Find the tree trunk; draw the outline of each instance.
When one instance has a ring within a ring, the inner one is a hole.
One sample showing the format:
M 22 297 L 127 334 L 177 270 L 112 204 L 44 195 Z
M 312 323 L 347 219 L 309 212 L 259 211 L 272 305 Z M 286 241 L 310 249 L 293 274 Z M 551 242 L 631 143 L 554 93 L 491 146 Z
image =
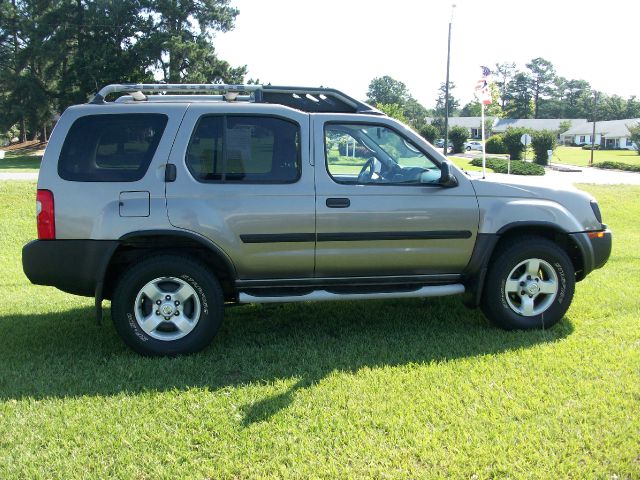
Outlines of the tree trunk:
M 23 143 L 27 141 L 26 121 L 25 120 L 24 116 L 21 116 L 20 125 L 20 130 L 19 139 L 20 143 Z

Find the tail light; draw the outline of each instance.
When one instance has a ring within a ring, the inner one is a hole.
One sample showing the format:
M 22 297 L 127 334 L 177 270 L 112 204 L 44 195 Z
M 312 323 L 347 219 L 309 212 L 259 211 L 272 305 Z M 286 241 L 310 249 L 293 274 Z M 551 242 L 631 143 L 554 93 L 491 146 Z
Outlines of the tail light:
M 43 240 L 55 239 L 55 223 L 54 200 L 52 191 L 39 189 L 37 192 L 36 206 L 38 239 Z

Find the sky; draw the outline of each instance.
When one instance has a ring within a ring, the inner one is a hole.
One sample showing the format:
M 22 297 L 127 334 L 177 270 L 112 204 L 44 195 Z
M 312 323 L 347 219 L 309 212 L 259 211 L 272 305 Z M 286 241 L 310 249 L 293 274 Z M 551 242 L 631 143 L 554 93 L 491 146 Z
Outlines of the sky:
M 594 89 L 626 98 L 632 95 L 640 96 L 640 56 L 638 50 L 638 27 L 640 20 L 640 0 L 609 0 L 602 2 L 563 0 L 510 1 L 498 0 L 453 0 L 457 6 L 452 10 L 452 1 L 406 0 L 231 0 L 231 4 L 240 10 L 234 30 L 216 35 L 215 44 L 218 55 L 233 66 L 248 65 L 248 77 L 273 85 L 322 86 L 336 88 L 358 99 L 365 99 L 368 86 L 373 78 L 388 75 L 405 83 L 411 94 L 427 108 L 434 106 L 440 84 L 445 82 L 448 27 L 453 13 L 451 48 L 450 80 L 455 83 L 454 96 L 464 104 L 472 100 L 474 86 L 480 75 L 480 64 L 493 68 L 497 62 L 513 61 L 521 70 L 533 58 L 542 57 L 552 62 L 558 75 L 571 79 L 585 79 Z

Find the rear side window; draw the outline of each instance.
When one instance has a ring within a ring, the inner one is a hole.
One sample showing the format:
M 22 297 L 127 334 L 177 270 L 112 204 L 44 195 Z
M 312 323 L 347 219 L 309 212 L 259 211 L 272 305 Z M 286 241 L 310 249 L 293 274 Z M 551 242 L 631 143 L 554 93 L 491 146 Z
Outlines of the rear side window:
M 128 182 L 140 180 L 145 174 L 154 155 L 167 123 L 167 116 L 162 114 L 106 114 L 81 117 L 73 123 L 64 142 L 58 163 L 58 172 L 61 178 L 72 181 L 101 182 Z
M 186 157 L 186 164 L 192 174 L 197 180 L 206 182 L 281 183 L 292 183 L 298 180 L 300 175 L 300 152 L 299 128 L 297 124 L 283 119 L 270 117 L 232 116 L 205 116 L 198 122 L 189 144 Z

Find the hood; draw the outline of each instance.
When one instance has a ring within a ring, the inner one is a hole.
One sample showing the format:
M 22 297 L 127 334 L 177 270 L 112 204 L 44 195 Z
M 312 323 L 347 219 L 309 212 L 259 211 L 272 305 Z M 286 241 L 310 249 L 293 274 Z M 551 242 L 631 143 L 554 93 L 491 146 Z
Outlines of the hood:
M 486 178 L 471 179 L 477 196 L 529 198 L 545 199 L 567 205 L 577 200 L 588 204 L 594 197 L 578 189 L 568 182 L 560 180 L 554 180 L 544 176 L 520 176 L 500 174 L 488 174 Z

